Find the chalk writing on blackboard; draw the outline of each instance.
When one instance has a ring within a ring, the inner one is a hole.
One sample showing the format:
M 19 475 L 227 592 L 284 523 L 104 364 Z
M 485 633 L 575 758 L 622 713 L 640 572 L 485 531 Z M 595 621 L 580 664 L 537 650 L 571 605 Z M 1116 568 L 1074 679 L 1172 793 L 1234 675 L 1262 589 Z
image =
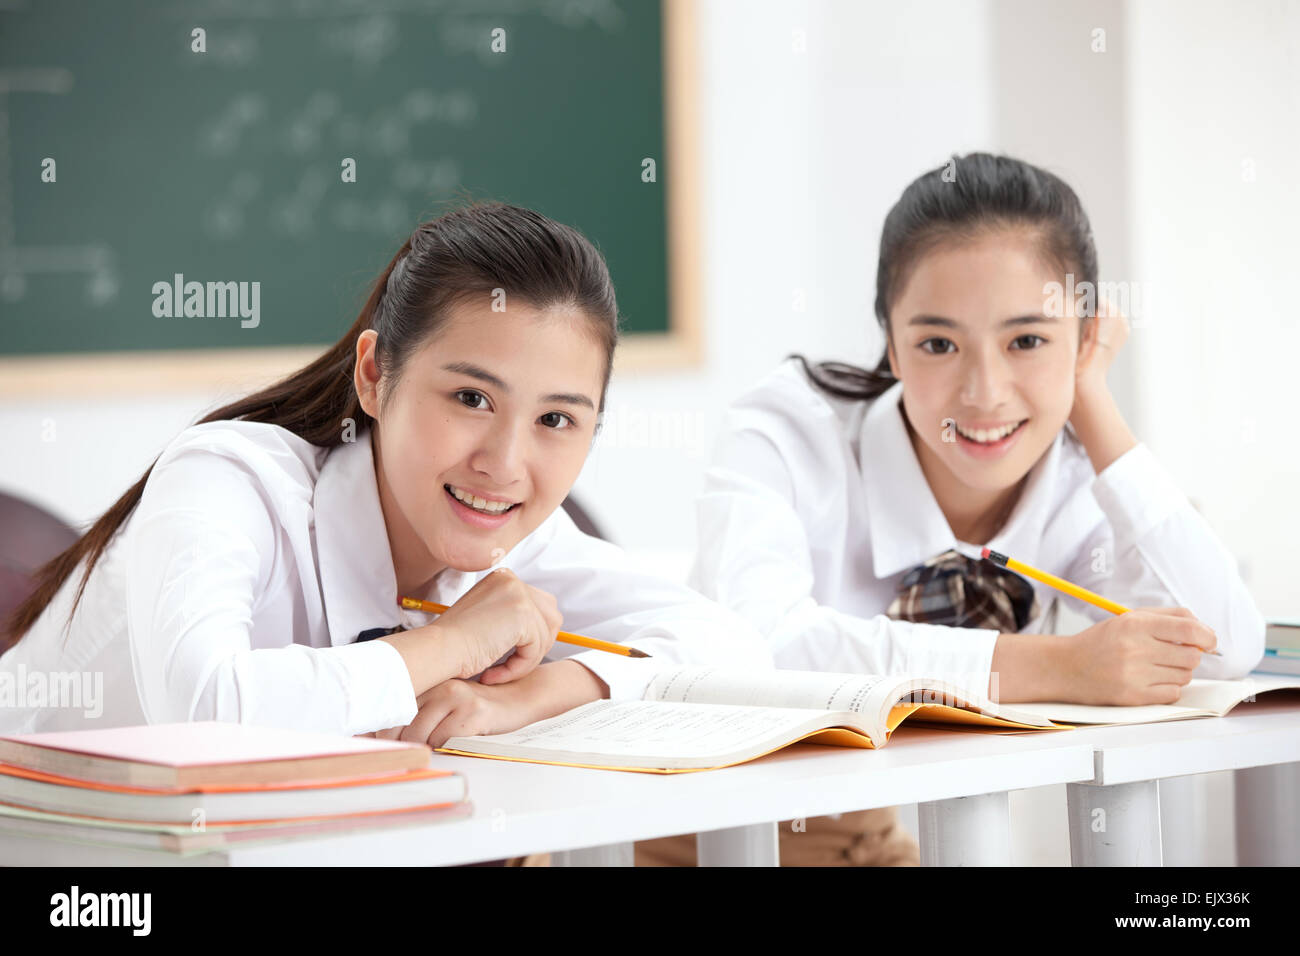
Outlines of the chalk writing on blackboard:
M 27 290 L 27 275 L 37 273 L 60 274 L 83 274 L 86 278 L 82 299 L 89 305 L 102 305 L 116 298 L 120 284 L 113 254 L 107 244 L 95 243 L 31 246 L 20 243 L 14 219 L 13 183 L 11 177 L 13 153 L 10 137 L 9 104 L 11 95 L 31 94 L 66 95 L 75 85 L 73 71 L 63 68 L 29 68 L 0 71 L 0 301 L 15 303 L 23 299 Z

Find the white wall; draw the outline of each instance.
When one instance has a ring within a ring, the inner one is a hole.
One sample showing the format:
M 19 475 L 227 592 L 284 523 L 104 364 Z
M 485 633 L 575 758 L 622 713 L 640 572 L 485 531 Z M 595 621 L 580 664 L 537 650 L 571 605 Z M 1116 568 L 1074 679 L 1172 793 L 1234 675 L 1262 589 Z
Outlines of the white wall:
M 1296 440 L 1296 367 L 1300 338 L 1294 291 L 1300 248 L 1295 229 L 1300 218 L 1300 4 L 1254 1 L 1227 5 L 1200 0 L 1146 0 L 1129 4 L 1128 162 L 1132 186 L 1132 275 L 1150 294 L 1150 305 L 1129 342 L 1139 369 L 1142 400 L 1137 428 L 1239 561 L 1243 577 L 1266 617 L 1300 617 L 1300 560 L 1293 544 L 1300 536 L 1300 444 Z M 1171 801 L 1200 813 L 1195 835 L 1166 825 L 1166 862 L 1230 864 L 1236 860 L 1232 841 L 1233 795 L 1231 774 L 1223 772 L 1194 783 L 1185 778 L 1162 785 L 1162 810 Z M 1206 854 L 1188 852 L 1195 836 L 1210 837 Z M 1198 813 L 1178 815 L 1195 824 Z
M 1294 544 L 1300 537 L 1300 454 L 1296 417 L 1300 328 L 1295 291 L 1300 255 L 1300 164 L 1300 4 L 1257 1 L 1233 4 L 1230 16 L 1220 3 L 1155 1 L 1131 4 L 1128 24 L 1140 54 L 1131 59 L 1130 165 L 1133 177 L 1134 277 L 1155 291 L 1151 314 L 1130 340 L 1141 367 L 1144 401 L 1141 432 L 1242 563 L 1243 574 L 1266 616 L 1300 616 L 1300 559 Z
M 616 379 L 610 395 L 610 422 L 576 488 L 620 544 L 641 550 L 677 549 L 694 538 L 693 504 L 722 408 L 792 351 L 874 365 L 882 347 L 873 312 L 877 245 L 885 214 L 908 182 L 952 153 L 984 147 L 992 136 L 992 78 L 985 6 L 959 2 L 900 5 L 719 0 L 701 4 L 702 79 L 707 359 L 704 368 L 689 374 Z M 657 415 L 669 439 L 637 448 Z M 926 35 L 925 55 L 917 55 L 909 40 Z

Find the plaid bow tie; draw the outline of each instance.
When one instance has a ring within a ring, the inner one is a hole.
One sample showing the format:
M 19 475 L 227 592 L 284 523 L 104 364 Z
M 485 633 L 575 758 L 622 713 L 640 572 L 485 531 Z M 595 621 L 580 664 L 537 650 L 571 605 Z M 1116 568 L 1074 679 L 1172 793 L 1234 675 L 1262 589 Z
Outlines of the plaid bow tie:
M 886 612 L 889 617 L 899 620 L 950 626 L 994 629 L 1004 633 L 1020 631 L 1038 612 L 1038 601 L 1032 586 L 1023 578 L 1013 572 L 986 561 L 971 559 L 951 549 L 906 572 L 901 581 L 897 595 Z

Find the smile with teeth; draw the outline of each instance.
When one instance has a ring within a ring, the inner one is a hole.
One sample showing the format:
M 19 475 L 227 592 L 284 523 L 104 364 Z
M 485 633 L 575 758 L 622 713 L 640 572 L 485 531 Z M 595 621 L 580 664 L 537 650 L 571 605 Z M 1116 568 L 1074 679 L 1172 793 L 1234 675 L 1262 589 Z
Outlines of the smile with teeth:
M 496 515 L 502 514 L 516 506 L 519 502 L 493 501 L 476 496 L 450 485 L 444 485 L 445 489 L 464 505 L 483 514 Z
M 963 437 L 971 441 L 982 444 L 991 444 L 1006 438 L 1018 429 L 1026 420 L 1008 424 L 992 429 L 969 429 L 958 425 L 957 430 Z

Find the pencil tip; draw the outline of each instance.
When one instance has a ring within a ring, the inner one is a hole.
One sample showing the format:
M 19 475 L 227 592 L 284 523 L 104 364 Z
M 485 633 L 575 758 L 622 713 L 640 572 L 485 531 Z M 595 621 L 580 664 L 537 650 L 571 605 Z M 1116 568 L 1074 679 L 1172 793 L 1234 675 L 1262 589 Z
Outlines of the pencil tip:
M 650 654 L 635 648 L 630 648 L 628 654 L 629 657 L 650 658 Z

